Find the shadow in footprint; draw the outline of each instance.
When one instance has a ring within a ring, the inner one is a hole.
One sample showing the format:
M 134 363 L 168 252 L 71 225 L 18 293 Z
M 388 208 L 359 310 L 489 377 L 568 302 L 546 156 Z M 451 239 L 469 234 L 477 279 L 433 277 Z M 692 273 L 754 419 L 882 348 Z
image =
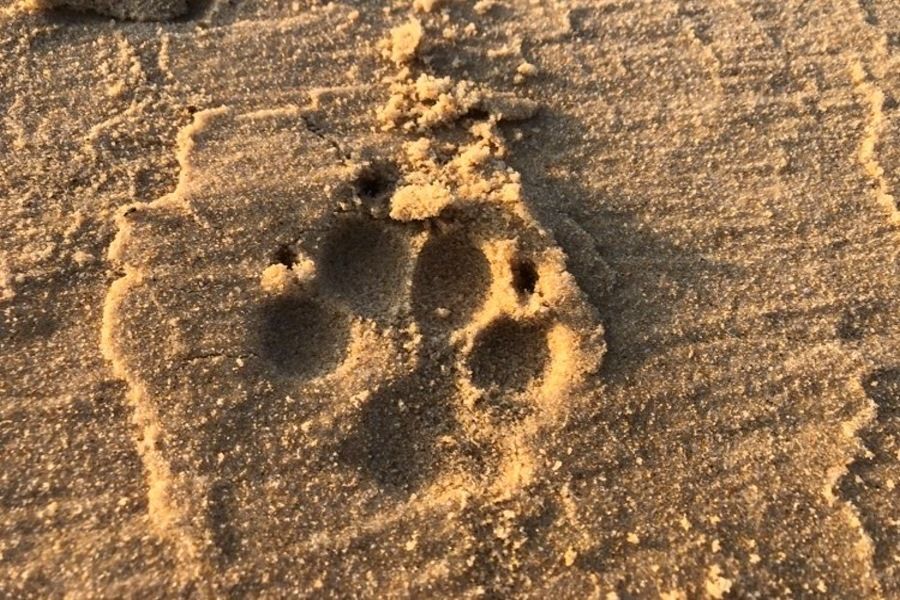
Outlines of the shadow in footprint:
M 226 562 L 235 558 L 240 547 L 240 538 L 233 522 L 235 517 L 237 503 L 232 484 L 222 479 L 212 484 L 207 495 L 207 515 L 212 536 L 212 540 L 221 556 Z
M 214 0 L 172 0 L 154 3 L 122 0 L 117 1 L 99 0 L 92 2 L 84 0 L 46 0 L 39 6 L 50 21 L 68 24 L 77 23 L 90 23 L 107 24 L 110 18 L 125 22 L 184 22 L 202 19 L 214 5 Z
M 370 317 L 380 314 L 392 306 L 402 290 L 401 284 L 409 254 L 409 247 L 406 239 L 393 228 L 386 226 L 375 220 L 363 217 L 350 217 L 337 224 L 329 234 L 319 251 L 320 279 L 324 291 L 343 301 L 358 314 Z
M 260 310 L 259 355 L 285 374 L 311 378 L 322 374 L 338 366 L 345 356 L 350 339 L 349 323 L 344 316 L 310 299 L 291 296 L 284 296 L 264 303 Z
M 524 297 L 534 293 L 539 279 L 539 275 L 535 265 L 530 259 L 524 258 L 517 258 L 512 261 L 511 268 L 513 280 L 513 286 L 517 293 Z
M 426 331 L 432 332 L 444 328 L 450 330 L 463 325 L 480 306 L 485 299 L 490 283 L 491 274 L 489 262 L 480 249 L 476 248 L 462 231 L 442 234 L 435 234 L 426 242 L 419 255 L 413 277 L 412 295 L 414 316 Z
M 453 433 L 456 423 L 451 402 L 451 383 L 446 377 L 420 371 L 374 394 L 366 403 L 354 424 L 352 433 L 341 442 L 338 453 L 342 461 L 357 468 L 384 489 L 401 493 L 411 493 L 434 475 L 443 462 L 442 437 Z
M 508 318 L 502 318 L 492 324 L 479 334 L 468 361 L 473 383 L 483 389 L 504 392 L 518 392 L 524 390 L 530 383 L 541 375 L 549 359 L 546 327 L 540 323 L 526 322 L 522 323 Z

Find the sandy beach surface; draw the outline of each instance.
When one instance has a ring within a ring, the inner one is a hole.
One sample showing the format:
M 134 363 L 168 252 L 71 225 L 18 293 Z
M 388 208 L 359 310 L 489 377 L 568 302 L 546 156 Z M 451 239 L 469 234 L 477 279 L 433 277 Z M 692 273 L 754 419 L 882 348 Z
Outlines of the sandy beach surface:
M 399 598 L 900 598 L 900 191 L 900 4 L 891 0 L 0 0 L 0 596 L 10 598 L 223 597 Z

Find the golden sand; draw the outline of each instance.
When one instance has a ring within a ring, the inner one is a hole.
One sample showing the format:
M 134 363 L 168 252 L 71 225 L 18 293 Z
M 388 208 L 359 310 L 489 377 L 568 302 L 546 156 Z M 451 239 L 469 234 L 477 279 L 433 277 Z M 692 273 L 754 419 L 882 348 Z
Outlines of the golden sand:
M 0 597 L 555 597 L 567 598 L 896 597 L 900 592 L 900 430 L 900 272 L 897 201 L 900 9 L 892 2 L 500 0 L 335 1 L 0 0 L 0 444 Z

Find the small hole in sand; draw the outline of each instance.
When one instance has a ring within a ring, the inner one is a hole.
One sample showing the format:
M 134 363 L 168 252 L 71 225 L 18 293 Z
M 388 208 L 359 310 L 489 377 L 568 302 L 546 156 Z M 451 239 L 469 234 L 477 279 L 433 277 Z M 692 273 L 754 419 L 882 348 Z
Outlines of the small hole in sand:
M 291 269 L 296 262 L 298 257 L 297 254 L 293 248 L 286 244 L 282 244 L 277 248 L 273 254 L 273 261 L 281 264 Z
M 473 383 L 483 389 L 498 388 L 502 391 L 522 391 L 536 378 L 542 374 L 549 357 L 545 327 L 535 323 L 521 323 L 509 318 L 502 318 L 492 324 L 479 335 L 469 358 L 469 366 L 471 370 Z
M 511 266 L 514 288 L 519 294 L 528 295 L 534 293 L 539 277 L 537 270 L 533 262 L 528 259 L 517 258 L 513 260 Z
M 464 118 L 472 119 L 477 121 L 486 120 L 490 118 L 490 113 L 486 110 L 482 108 L 478 107 L 473 107 L 464 113 Z
M 182 20 L 188 20 L 203 18 L 207 12 L 209 12 L 213 5 L 215 0 L 188 0 L 188 10 L 182 18 Z
M 387 163 L 375 163 L 364 168 L 357 178 L 354 185 L 358 196 L 365 201 L 371 201 L 381 199 L 388 195 L 394 187 L 397 179 L 396 168 Z

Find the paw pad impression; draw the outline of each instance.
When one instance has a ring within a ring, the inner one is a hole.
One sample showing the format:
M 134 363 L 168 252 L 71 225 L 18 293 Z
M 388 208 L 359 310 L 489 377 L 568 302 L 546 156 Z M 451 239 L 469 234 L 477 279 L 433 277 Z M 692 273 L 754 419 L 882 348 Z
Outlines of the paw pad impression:
M 103 348 L 120 376 L 128 382 L 151 488 L 150 516 L 195 567 L 253 563 L 252 545 L 264 542 L 294 556 L 310 556 L 363 534 L 358 525 L 348 529 L 341 515 L 351 512 L 372 531 L 409 527 L 463 495 L 507 496 L 526 485 L 539 465 L 533 448 L 541 433 L 561 426 L 578 389 L 597 368 L 605 348 L 597 314 L 566 269 L 564 253 L 526 209 L 517 175 L 496 160 L 503 143 L 489 124 L 474 125 L 469 139 L 452 147 L 435 147 L 427 138 L 405 143 L 392 134 L 365 134 L 333 144 L 306 126 L 301 109 L 290 107 L 240 115 L 226 108 L 200 112 L 178 139 L 182 178 L 173 194 L 123 212 L 111 256 L 126 274 L 111 287 L 105 308 Z M 311 559 L 303 568 L 325 568 Z M 340 146 L 355 148 L 349 160 Z

